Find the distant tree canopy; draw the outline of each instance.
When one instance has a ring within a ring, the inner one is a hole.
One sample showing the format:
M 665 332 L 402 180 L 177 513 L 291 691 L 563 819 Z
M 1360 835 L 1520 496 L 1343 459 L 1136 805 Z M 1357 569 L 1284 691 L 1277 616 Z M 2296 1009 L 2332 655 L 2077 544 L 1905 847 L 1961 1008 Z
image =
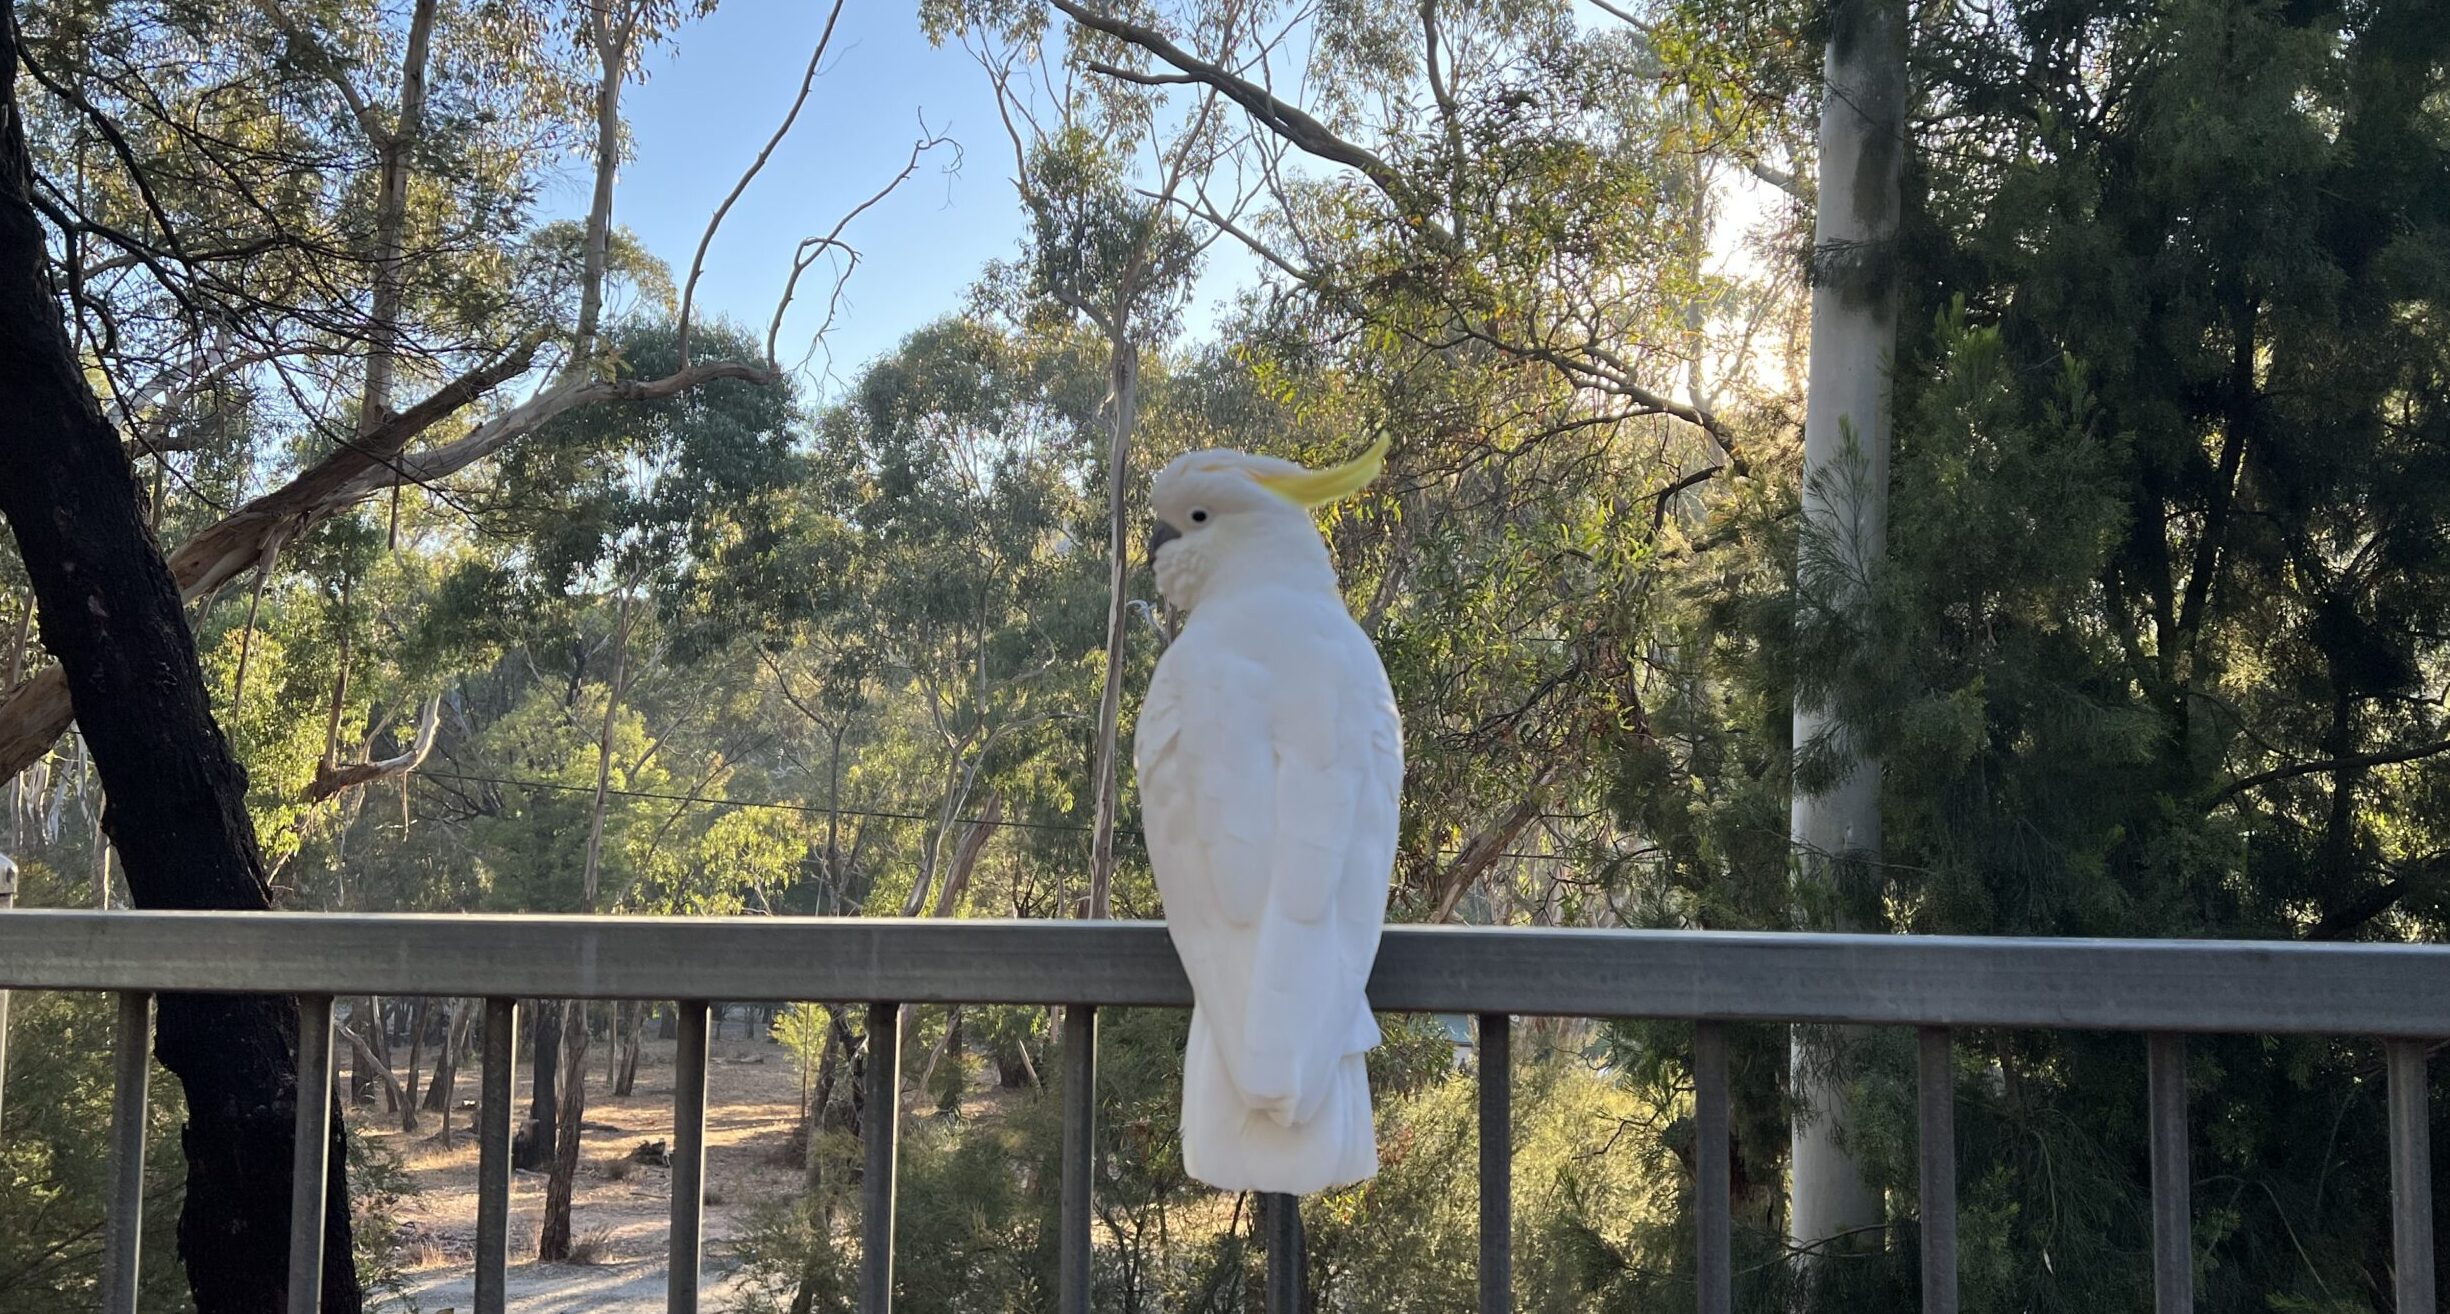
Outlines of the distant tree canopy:
M 1402 704 L 1410 755 L 1393 916 L 1502 924 L 1785 929 L 1834 912 L 1895 932 L 2419 941 L 2450 933 L 2450 10 L 2437 0 L 2277 6 L 2234 0 L 1915 7 L 1900 241 L 1881 252 L 1901 287 L 1887 549 L 1866 579 L 1798 512 L 1823 8 L 1777 0 L 1380 5 L 925 3 L 949 68 L 992 82 L 1012 126 L 972 161 L 1009 158 L 1023 237 L 959 303 L 840 380 L 781 371 L 771 335 L 679 312 L 688 278 L 596 213 L 548 223 L 533 196 L 563 151 L 619 151 L 619 93 L 653 42 L 688 48 L 696 8 L 161 6 L 23 3 L 25 117 L 55 298 L 171 554 L 281 904 L 294 908 L 1063 917 L 1091 908 L 1106 822 L 1114 915 L 1158 916 L 1128 769 L 1103 815 L 1097 785 L 1109 673 L 1123 745 L 1166 627 L 1145 572 L 1110 551 L 1164 459 L 1213 444 L 1326 460 L 1391 434 L 1389 477 L 1321 527 Z M 2199 1304 L 2220 1311 L 2376 1309 L 2389 1292 L 2388 1176 L 2373 1045 L 2347 1038 L 2196 1041 Z M 2141 1305 L 2150 1285 L 2142 1049 L 2131 1037 L 1959 1035 L 1965 1308 L 2080 1311 Z M 1523 1042 L 1520 1307 L 1629 1314 L 1690 1304 L 1688 1027 L 1542 1024 Z M 905 1235 L 931 1239 L 943 1309 L 1049 1307 L 1057 1034 L 1045 1009 L 914 1013 L 905 1078 L 948 1115 L 914 1129 Z M 1315 1206 L 1313 1284 L 1343 1310 L 1452 1309 L 1470 1272 L 1452 1168 L 1470 1120 L 1445 1034 L 1406 1024 L 1383 1057 L 1384 1176 Z M 1100 1308 L 1251 1309 L 1249 1216 L 1190 1187 L 1171 1158 L 1173 1018 L 1111 1021 L 1112 1209 L 1100 1217 Z M 2 845 L 31 871 L 29 903 L 82 897 L 99 799 L 38 642 L 20 561 L 0 552 Z M 1912 1299 L 1911 1234 L 1811 1286 L 1783 1247 L 1792 1081 L 1783 1029 L 1734 1034 L 1741 1306 L 1878 1308 Z M 14 1098 L 21 1080 L 90 1106 L 102 1069 L 69 1038 L 92 1017 L 25 1013 L 0 1148 L 0 1235 L 70 1235 L 91 1214 L 95 1148 Z M 834 1309 L 849 1269 L 826 1224 L 847 1191 L 857 1024 L 804 1016 L 819 1144 L 811 1194 L 763 1221 L 748 1251 L 771 1308 Z M 1828 705 L 1885 769 L 1882 858 L 1807 880 L 1788 835 L 1789 798 L 1845 765 L 1790 729 L 1798 696 Z M 1912 1046 L 1878 1036 L 1846 1055 L 1855 1153 L 1901 1223 L 1915 1213 Z M 16 1262 L 0 1242 L 0 1311 L 33 1308 L 79 1247 Z M 959 1099 L 974 1066 L 1015 1090 L 982 1115 Z M 380 768 L 329 795 L 311 786 L 349 763 Z M 1214 297 L 1225 250 L 1258 272 Z

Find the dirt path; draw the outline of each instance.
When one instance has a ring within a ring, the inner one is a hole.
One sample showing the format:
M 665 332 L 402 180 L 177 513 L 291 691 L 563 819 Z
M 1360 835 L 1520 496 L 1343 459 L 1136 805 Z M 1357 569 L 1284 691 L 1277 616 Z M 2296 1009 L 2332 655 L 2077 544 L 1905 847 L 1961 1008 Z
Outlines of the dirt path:
M 632 1096 L 615 1099 L 606 1092 L 602 1046 L 592 1047 L 580 1171 L 574 1186 L 573 1231 L 589 1263 L 546 1266 L 533 1259 L 546 1190 L 543 1174 L 514 1174 L 510 1225 L 509 1307 L 525 1314 L 647 1314 L 664 1309 L 671 1178 L 669 1169 L 639 1164 L 609 1168 L 641 1141 L 673 1139 L 673 1044 L 648 1041 Z M 800 1170 L 786 1159 L 799 1102 L 799 1069 L 787 1050 L 765 1039 L 740 1039 L 716 1040 L 709 1071 L 706 1242 L 702 1278 L 708 1310 L 721 1309 L 731 1286 L 727 1245 L 755 1205 L 788 1198 L 800 1186 Z M 469 1110 L 455 1111 L 452 1149 L 439 1147 L 436 1115 L 426 1114 L 420 1133 L 406 1136 L 378 1106 L 352 1112 L 352 1119 L 403 1156 L 419 1191 L 402 1210 L 402 1261 L 409 1267 L 410 1292 L 423 1314 L 466 1313 L 472 1308 L 477 1149 Z M 480 1073 L 473 1065 L 459 1077 L 457 1089 L 463 1100 L 478 1091 Z M 522 1069 L 513 1108 L 524 1112 L 530 1086 Z

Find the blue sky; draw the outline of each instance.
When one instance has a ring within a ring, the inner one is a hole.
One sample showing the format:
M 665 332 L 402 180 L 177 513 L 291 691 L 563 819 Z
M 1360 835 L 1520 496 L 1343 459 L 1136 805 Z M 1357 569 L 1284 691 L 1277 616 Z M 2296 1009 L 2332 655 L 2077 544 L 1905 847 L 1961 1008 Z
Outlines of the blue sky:
M 717 234 L 698 293 L 699 306 L 763 331 L 800 238 L 821 233 L 900 169 L 922 126 L 951 132 L 965 149 L 932 152 L 917 175 L 844 234 L 862 257 L 830 340 L 836 372 L 844 377 L 926 321 L 954 308 L 985 261 L 1012 254 L 1022 228 L 1004 140 L 987 81 L 962 50 L 932 48 L 918 28 L 915 0 L 853 0 L 845 9 L 820 79 L 799 121 Z M 790 106 L 826 10 L 810 0 L 728 0 L 650 57 L 648 79 L 624 95 L 635 152 L 618 178 L 614 215 L 682 278 L 708 218 Z M 788 364 L 806 350 L 832 279 L 812 268 L 778 348 Z M 584 207 L 584 166 L 576 161 L 552 204 L 576 212 Z
M 849 0 L 822 74 L 792 133 L 728 216 L 710 251 L 698 295 L 700 309 L 763 332 L 800 239 L 822 233 L 899 171 L 923 128 L 952 136 L 959 149 L 938 148 L 902 188 L 857 220 L 844 236 L 862 255 L 827 343 L 837 384 L 927 321 L 955 310 L 987 261 L 1014 256 L 1024 224 L 1011 181 L 1011 153 L 987 78 L 965 50 L 932 47 L 919 29 L 916 0 Z M 649 57 L 647 81 L 627 89 L 624 106 L 636 150 L 618 178 L 614 215 L 683 279 L 707 219 L 788 109 L 828 6 L 820 0 L 725 0 L 710 17 L 691 23 Z M 1258 263 L 1228 240 L 1212 247 L 1188 326 L 1198 334 L 1235 289 L 1257 280 Z M 806 275 L 777 350 L 788 366 L 808 351 L 832 278 L 820 267 Z M 1732 183 L 1730 223 L 1714 236 L 1723 260 L 1752 265 L 1733 240 L 1766 204 L 1748 179 Z M 588 162 L 574 158 L 546 205 L 569 216 L 584 213 Z M 809 365 L 812 377 L 826 370 L 825 352 Z
M 913 177 L 844 233 L 862 257 L 827 340 L 837 385 L 921 324 L 956 309 L 988 260 L 1014 256 L 1025 223 L 1011 181 L 1011 152 L 986 75 L 963 49 L 932 47 L 919 29 L 916 0 L 852 0 L 845 8 L 816 88 L 789 136 L 728 216 L 708 255 L 697 306 L 763 333 L 800 239 L 821 234 L 900 171 L 923 130 L 950 135 L 958 146 L 931 151 Z M 828 7 L 816 0 L 728 0 L 649 57 L 647 80 L 624 93 L 635 153 L 618 177 L 614 214 L 683 280 L 708 218 L 788 110 Z M 805 274 L 777 350 L 787 367 L 808 350 L 833 279 L 821 265 Z M 1209 304 L 1256 267 L 1246 252 L 1214 250 L 1201 296 Z M 546 204 L 573 216 L 584 212 L 587 162 L 574 160 Z M 808 366 L 813 377 L 827 368 L 822 351 Z

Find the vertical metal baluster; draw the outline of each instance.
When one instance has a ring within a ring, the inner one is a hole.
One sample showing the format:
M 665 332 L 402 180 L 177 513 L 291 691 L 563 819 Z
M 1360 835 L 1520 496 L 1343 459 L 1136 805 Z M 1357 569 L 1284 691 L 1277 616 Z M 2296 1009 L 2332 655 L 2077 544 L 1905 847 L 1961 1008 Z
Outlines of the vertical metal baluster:
M 1696 1211 L 1698 1232 L 1696 1255 L 1697 1310 L 1702 1314 L 1729 1314 L 1732 1308 L 1731 1156 L 1726 1035 L 1721 1023 L 1697 1022 L 1694 1036 Z
M 864 1314 L 891 1314 L 893 1285 L 896 1178 L 896 1145 L 899 1115 L 899 1005 L 873 1002 L 869 1007 L 865 1106 L 863 1116 L 866 1151 L 862 1190 L 863 1202 L 860 1312 Z
M 710 1004 L 703 1001 L 680 1001 L 677 1005 L 679 1030 L 676 1063 L 675 1143 L 672 1164 L 672 1188 L 667 1291 L 667 1308 L 670 1314 L 698 1314 L 702 1244 Z
M 0 1124 L 4 1124 L 6 1083 L 7 1078 L 11 995 L 9 990 L 0 987 Z M 16 899 L 17 881 L 15 865 L 0 854 L 0 914 L 14 908 Z
M 136 1311 L 145 1162 L 151 996 L 146 992 L 119 992 L 113 1044 L 114 1078 L 109 1166 L 110 1195 L 106 1211 L 101 1281 L 103 1314 L 132 1314 Z
M 491 997 L 485 1001 L 482 1079 L 478 1132 L 479 1148 L 477 1236 L 475 1242 L 474 1314 L 504 1314 L 506 1302 L 507 1235 L 512 1176 L 513 1105 L 517 1049 L 517 1001 Z
M 1093 1286 L 1093 1252 L 1090 1229 L 1096 1157 L 1095 1129 L 1096 1121 L 1097 1021 L 1094 1005 L 1068 1005 L 1063 1018 L 1064 1071 L 1062 1172 L 1059 1225 L 1059 1311 L 1063 1314 L 1091 1314 Z
M 2155 1032 L 2148 1037 L 2148 1070 L 2151 1138 L 2151 1180 L 2154 1235 L 2155 1314 L 2192 1314 L 2191 1190 L 2184 1036 Z
M 1267 1263 L 1265 1305 L 1267 1314 L 1302 1314 L 1303 1261 L 1301 1221 L 1297 1196 L 1281 1193 L 1265 1193 L 1260 1196 L 1261 1222 L 1264 1230 Z
M 1485 1013 L 1478 1018 L 1479 1256 L 1479 1314 L 1508 1314 L 1511 1309 L 1511 1167 L 1512 1151 L 1511 1092 L 1511 1015 Z
M 1919 1028 L 1919 1069 L 1918 1090 L 1923 1314 L 1958 1314 L 1957 1198 L 1954 1117 L 1954 1070 L 1951 1031 L 1942 1027 Z
M 333 998 L 325 994 L 298 998 L 300 1022 L 296 1085 L 287 1310 L 292 1314 L 318 1314 L 322 1276 L 333 1093 Z
M 2393 1040 L 2386 1043 L 2391 1158 L 2396 1310 L 2401 1314 L 2433 1314 L 2436 1309 L 2434 1261 L 2434 1218 L 2431 1198 L 2426 1041 Z

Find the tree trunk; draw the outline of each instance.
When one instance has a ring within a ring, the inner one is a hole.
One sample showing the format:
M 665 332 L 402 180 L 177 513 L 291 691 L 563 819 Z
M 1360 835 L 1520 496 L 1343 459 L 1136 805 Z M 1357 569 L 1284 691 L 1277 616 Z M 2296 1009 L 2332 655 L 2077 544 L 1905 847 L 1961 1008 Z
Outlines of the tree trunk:
M 475 1012 L 470 1000 L 454 1000 L 450 1025 L 446 1029 L 446 1042 L 434 1085 L 441 1122 L 438 1138 L 442 1148 L 447 1151 L 452 1146 L 452 1119 L 455 1106 L 457 1081 L 464 1039 Z
M 97 789 L 95 824 L 91 837 L 94 907 L 99 910 L 109 910 L 111 903 L 111 879 L 113 848 L 105 826 L 104 817 L 108 810 L 108 788 Z
M 999 791 L 990 791 L 983 814 L 966 826 L 957 845 L 931 915 L 939 920 L 952 916 L 960 896 L 965 892 L 986 845 L 1000 824 L 1004 803 Z M 901 1052 L 906 1052 L 917 1021 L 915 1007 L 904 1006 L 897 1013 Z M 931 1056 L 929 1067 L 932 1072 L 933 1060 Z M 923 1081 L 918 1090 L 924 1093 Z
M 394 1109 L 410 1102 L 403 1097 L 397 1077 L 381 1061 L 359 1027 L 342 1027 L 339 1032 L 350 1044 L 360 1070 L 370 1070 L 371 1074 L 380 1079 Z
M 419 997 L 411 1012 L 408 1076 L 401 1111 L 401 1129 L 405 1134 L 419 1131 L 419 1086 L 423 1061 L 424 1040 L 427 1028 L 430 1000 Z
M 956 1066 L 951 1089 L 937 1101 L 938 1113 L 956 1113 L 965 1083 L 959 1070 L 964 1008 L 957 1004 L 949 1008 L 945 1030 L 931 1050 L 920 1077 L 917 1088 L 923 1099 L 931 1088 L 934 1077 L 940 1063 L 949 1053 Z
M 588 1029 L 580 1002 L 569 1002 L 562 1030 L 566 1059 L 563 1068 L 564 1079 L 554 1157 L 548 1177 L 544 1220 L 539 1236 L 538 1259 L 543 1262 L 568 1262 L 572 1243 L 571 1196 L 579 1157 L 585 1098 L 584 1087 Z
M 1820 139 L 1803 503 L 1807 526 L 1836 547 L 1840 579 L 1801 587 L 1806 605 L 1863 606 L 1860 584 L 1884 554 L 1890 438 L 1890 366 L 1896 343 L 1895 249 L 1905 137 L 1907 15 L 1902 0 L 1841 0 L 1831 8 Z M 1876 1238 L 1883 1208 L 1845 1142 L 1852 1117 L 1835 1060 L 1807 1031 L 1797 1029 L 1792 1046 L 1792 1077 L 1799 1110 L 1792 1132 L 1793 1201 L 1788 1228 L 1796 1246 L 1819 1246 L 1841 1237 Z M 1849 774 L 1827 793 L 1792 795 L 1791 836 L 1809 880 L 1829 881 L 1877 862 L 1880 849 L 1880 764 L 1858 755 Z M 1819 737 L 1845 734 L 1827 710 L 1796 700 L 1793 738 L 1799 751 Z
M 212 715 L 196 648 L 173 580 L 146 523 L 134 469 L 82 376 L 47 275 L 46 238 L 32 203 L 32 169 L 15 96 L 18 38 L 13 11 L 0 15 L 0 398 L 0 504 L 37 597 L 42 640 L 56 658 L 110 800 L 103 825 L 123 860 L 132 903 L 142 908 L 264 911 L 272 905 L 264 861 L 245 804 L 245 775 Z M 296 1099 L 338 1100 L 330 1090 L 299 1091 L 295 1078 L 299 1016 L 294 1000 L 274 997 L 172 994 L 159 998 L 154 1052 L 185 1089 L 186 1189 L 177 1231 L 197 1314 L 276 1314 L 285 1303 L 290 1181 Z M 353 1254 L 342 1119 L 333 1117 L 325 1243 L 335 1257 Z M 346 1259 L 326 1266 L 321 1296 L 326 1314 L 358 1314 L 364 1304 L 354 1268 Z
M 1125 498 L 1130 446 L 1136 423 L 1138 403 L 1138 359 L 1127 321 L 1118 316 L 1110 336 L 1109 440 L 1107 494 L 1109 503 L 1110 561 L 1105 667 L 1100 701 L 1094 776 L 1095 801 L 1089 918 L 1102 919 L 1111 916 L 1111 885 L 1114 868 L 1114 830 L 1119 800 L 1119 707 L 1127 621 L 1130 540 Z
M 625 584 L 620 595 L 617 624 L 613 640 L 612 667 L 607 686 L 607 704 L 601 724 L 595 790 L 583 868 L 582 911 L 592 913 L 596 911 L 603 826 L 608 804 L 609 774 L 618 709 L 623 692 L 626 650 L 631 628 L 633 601 L 631 589 Z
M 627 1007 L 626 1024 L 622 1032 L 620 1061 L 613 1082 L 613 1095 L 626 1098 L 634 1092 L 643 1044 L 643 1033 L 649 1006 L 643 1003 L 634 1003 Z
M 534 1018 L 534 1027 L 529 1027 L 529 1080 L 527 1084 L 527 1156 L 516 1165 L 524 1172 L 537 1172 L 551 1153 L 561 1132 L 561 1000 L 539 1000 L 528 1007 Z
M 442 1111 L 445 1119 L 445 1141 L 447 1145 L 448 1111 L 452 1085 L 456 1075 L 459 1052 L 458 1042 L 467 1014 L 464 1000 L 453 999 L 446 1002 L 444 1009 L 443 1037 L 437 1056 L 433 1077 L 425 1093 L 423 1108 L 428 1112 Z
M 351 1107 L 362 1107 L 373 1104 L 374 1076 L 370 1069 L 371 1057 L 363 1047 L 353 1045 L 349 1067 L 349 1103 Z M 371 997 L 361 997 L 352 1002 L 349 1029 L 362 1035 L 368 1028 L 368 1020 L 373 1010 Z
M 392 1034 L 391 1019 L 394 1008 L 393 1001 L 384 997 L 375 997 L 371 1002 L 369 1024 L 366 1036 L 379 1070 L 388 1077 L 392 1070 Z M 396 1081 L 386 1081 L 383 1087 L 385 1095 L 385 1112 L 394 1114 L 398 1112 L 400 1101 L 395 1091 Z

